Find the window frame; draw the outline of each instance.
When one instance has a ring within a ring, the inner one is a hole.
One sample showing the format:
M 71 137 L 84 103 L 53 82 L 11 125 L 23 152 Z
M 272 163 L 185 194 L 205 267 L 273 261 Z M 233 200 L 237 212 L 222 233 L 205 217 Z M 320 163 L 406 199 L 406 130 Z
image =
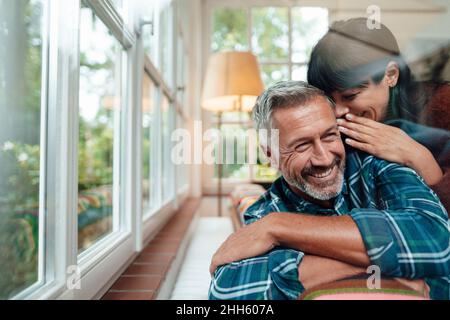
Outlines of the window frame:
M 22 299 L 53 299 L 60 295 L 64 290 L 67 266 L 76 264 L 73 253 L 70 249 L 77 243 L 75 230 L 77 225 L 73 214 L 62 215 L 57 212 L 71 212 L 76 209 L 73 201 L 75 189 L 76 170 L 69 170 L 70 167 L 76 168 L 76 155 L 73 130 L 75 126 L 71 125 L 71 119 L 79 114 L 74 112 L 78 108 L 76 96 L 78 89 L 75 93 L 68 88 L 78 87 L 77 78 L 74 73 L 68 74 L 65 70 L 77 70 L 78 58 L 76 51 L 71 50 L 65 55 L 61 54 L 61 48 L 73 48 L 77 41 L 78 35 L 75 29 L 68 26 L 73 25 L 78 25 L 78 18 L 77 13 L 79 9 L 76 1 L 71 1 L 64 5 L 46 0 L 47 6 L 46 11 L 47 17 L 45 22 L 47 54 L 42 70 L 42 95 L 47 112 L 46 133 L 46 173 L 45 182 L 47 207 L 45 214 L 45 253 L 43 259 L 45 266 L 44 278 L 42 282 L 24 290 L 11 299 L 17 300 Z M 50 30 L 58 30 L 51 33 Z
M 47 171 L 51 164 L 52 159 L 49 155 L 48 144 L 48 133 L 50 129 L 50 125 L 48 120 L 49 112 L 48 101 L 49 57 L 50 53 L 49 42 L 51 35 L 49 31 L 51 22 L 50 15 L 51 14 L 49 0 L 41 0 L 42 6 L 42 15 L 41 19 L 42 23 L 42 42 L 41 81 L 40 118 L 40 137 L 39 141 L 40 151 L 39 188 L 39 206 L 38 221 L 39 225 L 38 230 L 38 260 L 37 281 L 31 285 L 25 288 L 9 299 L 15 300 L 22 299 L 38 291 L 42 291 L 44 287 L 49 286 L 47 279 L 51 278 L 54 274 L 53 261 L 47 254 L 50 241 L 49 241 L 52 236 L 52 230 L 46 227 L 54 221 L 54 216 L 50 214 L 48 208 L 49 203 L 47 195 L 49 187 L 47 179 Z
M 46 171 L 41 171 L 41 179 L 45 180 L 40 196 L 45 195 L 46 207 L 40 235 L 46 238 L 39 244 L 46 245 L 40 256 L 45 265 L 42 282 L 31 286 L 16 295 L 12 299 L 100 299 L 143 247 L 169 219 L 189 193 L 188 184 L 182 189 L 177 188 L 177 175 L 175 167 L 171 167 L 170 183 L 174 191 L 166 203 L 161 202 L 150 217 L 143 219 L 142 208 L 141 177 L 142 91 L 142 73 L 147 71 L 158 87 L 159 95 L 166 94 L 170 101 L 170 134 L 176 123 L 178 114 L 183 114 L 186 124 L 190 117 L 177 99 L 177 53 L 172 54 L 169 62 L 173 83 L 167 83 L 158 69 L 144 52 L 140 21 L 127 6 L 124 1 L 122 11 L 129 16 L 120 15 L 111 0 L 68 0 L 64 1 L 44 0 L 48 2 L 44 44 L 48 46 L 48 56 L 43 57 L 42 76 L 42 94 L 41 103 L 47 111 L 42 117 L 48 127 L 41 126 L 41 134 L 46 136 L 43 154 Z M 121 186 L 121 228 L 99 240 L 96 244 L 79 255 L 77 239 L 78 235 L 78 168 L 80 51 L 79 47 L 80 37 L 79 32 L 81 1 L 89 5 L 95 13 L 112 32 L 123 48 L 122 59 L 122 89 L 121 168 L 120 172 Z M 169 4 L 171 9 L 170 50 L 176 53 L 177 37 L 173 34 L 179 27 L 178 1 L 174 0 Z M 79 278 L 81 288 L 68 289 L 68 283 L 73 284 L 74 276 Z M 159 130 L 158 148 L 162 149 L 161 127 Z M 77 267 L 76 273 L 67 273 L 71 266 Z M 158 157 L 160 167 L 163 154 Z
M 129 176 L 121 181 L 121 187 L 126 191 L 121 202 L 122 226 L 119 230 L 108 235 L 80 255 L 78 254 L 77 231 L 78 173 L 78 136 L 79 54 L 79 34 L 76 27 L 80 22 L 81 1 L 77 0 L 65 1 L 63 6 L 57 1 L 49 1 L 49 40 L 48 75 L 45 84 L 48 89 L 47 95 L 48 99 L 48 135 L 47 166 L 48 170 L 46 174 L 48 209 L 46 213 L 46 251 L 44 256 L 46 263 L 45 281 L 38 287 L 30 287 L 14 297 L 14 299 L 99 299 L 115 279 L 115 275 L 124 267 L 126 262 L 135 256 L 136 248 L 136 226 L 132 224 L 134 181 L 131 162 L 132 158 L 133 144 L 123 143 L 123 161 L 121 165 L 121 177 Z M 123 37 L 116 38 L 124 49 L 122 56 L 122 68 L 128 71 L 122 74 L 121 83 L 126 85 L 123 89 L 123 129 L 121 135 L 122 141 L 130 141 L 133 133 L 131 105 L 133 101 L 132 84 L 126 81 L 132 79 L 133 56 L 136 39 L 110 1 L 88 0 L 85 1 L 108 28 L 124 29 Z M 71 276 L 79 277 L 81 288 L 69 289 L 67 285 L 71 280 Z M 73 274 L 67 272 L 72 265 L 79 269 Z
M 143 65 L 140 72 L 141 85 L 139 89 L 139 94 L 142 95 L 142 88 L 143 78 L 146 73 L 149 76 L 155 87 L 155 128 L 151 139 L 154 150 L 158 150 L 158 156 L 153 170 L 155 185 L 157 189 L 156 203 L 148 212 L 144 212 L 142 197 L 139 200 L 142 223 L 142 230 L 140 231 L 142 235 L 142 246 L 149 242 L 160 228 L 164 224 L 169 220 L 183 201 L 187 198 L 189 191 L 188 185 L 181 189 L 177 189 L 177 167 L 172 163 L 169 164 L 169 168 L 165 171 L 170 173 L 167 180 L 170 185 L 170 195 L 165 199 L 163 199 L 162 185 L 163 173 L 163 163 L 164 159 L 162 115 L 162 102 L 163 96 L 167 97 L 169 104 L 168 124 L 169 134 L 168 140 L 171 141 L 171 133 L 177 124 L 175 116 L 181 112 L 179 107 L 178 94 L 177 52 L 178 48 L 177 37 L 175 32 L 179 27 L 179 18 L 178 5 L 174 0 L 168 5 L 170 10 L 169 17 L 169 52 L 171 52 L 169 59 L 170 71 L 171 75 L 167 79 L 163 72 L 166 72 L 157 66 L 161 63 L 162 49 L 156 50 L 150 48 L 150 52 L 157 52 L 154 59 L 144 51 L 144 46 L 142 37 L 138 39 L 141 48 L 139 53 L 142 57 Z M 154 31 L 160 29 L 161 23 L 161 19 L 159 15 L 162 11 L 154 9 L 153 14 Z M 139 110 L 138 115 L 140 128 L 142 129 L 142 96 L 139 96 Z M 158 46 L 161 39 L 157 31 L 153 36 L 152 42 L 153 46 Z M 142 153 L 139 157 L 140 162 L 138 178 L 142 179 Z M 142 130 L 140 130 L 139 146 L 142 147 Z M 169 147 L 167 156 L 170 158 L 171 149 Z M 142 181 L 140 179 L 139 190 L 141 191 L 142 185 Z M 166 82 L 170 79 L 170 83 Z M 139 195 L 143 194 L 139 191 Z

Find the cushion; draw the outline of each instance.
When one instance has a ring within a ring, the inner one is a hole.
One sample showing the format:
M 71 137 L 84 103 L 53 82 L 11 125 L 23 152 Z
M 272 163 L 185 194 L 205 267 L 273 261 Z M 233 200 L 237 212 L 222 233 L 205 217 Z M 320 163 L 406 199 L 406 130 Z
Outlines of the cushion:
M 400 279 L 381 279 L 380 285 L 380 289 L 370 289 L 368 288 L 366 279 L 346 279 L 318 286 L 314 288 L 305 291 L 299 298 L 301 300 L 429 300 L 428 291 L 423 292 L 418 289 L 414 289 L 410 286 L 406 285 L 404 280 Z

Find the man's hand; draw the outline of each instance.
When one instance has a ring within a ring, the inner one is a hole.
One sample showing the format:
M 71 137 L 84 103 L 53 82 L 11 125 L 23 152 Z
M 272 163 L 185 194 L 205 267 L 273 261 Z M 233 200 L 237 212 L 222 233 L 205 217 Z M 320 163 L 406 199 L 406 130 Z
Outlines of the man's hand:
M 271 230 L 272 215 L 270 214 L 255 222 L 240 229 L 228 237 L 226 241 L 222 244 L 214 255 L 211 262 L 210 269 L 211 276 L 218 266 L 245 259 L 261 255 L 273 249 L 277 244 Z

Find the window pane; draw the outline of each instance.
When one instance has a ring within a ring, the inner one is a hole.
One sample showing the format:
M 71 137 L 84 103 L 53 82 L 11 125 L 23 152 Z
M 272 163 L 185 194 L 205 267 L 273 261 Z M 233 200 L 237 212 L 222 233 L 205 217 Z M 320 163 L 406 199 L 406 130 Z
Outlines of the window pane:
M 177 185 L 177 189 L 178 191 L 182 188 L 186 186 L 188 182 L 188 177 L 189 169 L 188 164 L 184 163 L 176 165 L 177 175 L 176 183 Z M 177 114 L 177 129 L 179 128 L 185 130 L 187 130 L 186 122 L 184 118 L 178 113 Z
M 160 68 L 164 78 L 168 85 L 172 87 L 172 76 L 171 71 L 172 62 L 171 47 L 170 43 L 172 39 L 170 35 L 171 29 L 171 6 L 170 4 L 165 7 L 163 7 L 160 13 L 160 43 L 161 48 L 160 63 Z
M 292 9 L 292 22 L 293 28 L 292 37 L 293 41 L 292 46 L 293 54 L 292 58 L 293 62 L 308 62 L 312 50 L 314 46 L 318 41 L 328 30 L 328 12 L 325 8 L 311 7 L 297 7 Z
M 242 51 L 249 50 L 247 31 L 247 15 L 245 9 L 238 9 L 222 8 L 214 10 L 213 19 L 213 28 L 212 51 L 215 52 L 228 50 L 235 51 Z
M 124 15 L 124 11 L 123 8 L 124 10 L 123 0 L 112 0 L 113 4 L 118 12 L 122 15 Z
M 242 125 L 237 124 L 224 124 L 221 126 L 222 148 L 222 178 L 225 179 L 236 180 L 249 179 L 250 173 L 248 164 L 247 128 Z M 219 174 L 217 165 L 215 165 L 214 172 L 214 178 L 218 178 Z M 217 158 L 216 162 L 219 162 L 220 156 L 218 152 L 217 145 L 215 149 L 215 154 Z
M 159 48 L 157 34 L 158 18 L 155 14 L 156 9 L 157 5 L 157 1 L 151 1 L 149 4 L 144 1 L 135 1 L 131 6 L 135 11 L 140 13 L 141 18 L 148 21 L 152 21 L 152 25 L 148 24 L 142 25 L 142 39 L 143 43 L 144 51 L 151 59 L 155 66 L 157 65 L 156 61 L 157 61 L 158 50 Z
M 185 107 L 187 75 L 186 68 L 187 70 L 187 55 L 185 54 L 184 41 L 183 39 L 179 34 L 177 42 L 178 49 L 177 58 L 178 63 L 177 68 L 177 100 L 181 105 L 181 107 Z
M 262 79 L 264 84 L 266 88 L 274 84 L 279 81 L 288 80 L 289 80 L 289 67 L 286 65 L 271 65 L 263 64 L 262 66 L 261 64 Z
M 285 61 L 289 59 L 289 43 L 288 12 L 288 8 L 283 8 L 268 7 L 264 8 L 256 8 L 252 9 L 252 41 L 253 51 L 261 61 L 274 60 L 281 60 Z
M 142 157 L 143 161 L 142 168 L 142 193 L 144 217 L 147 216 L 150 211 L 155 205 L 156 196 L 155 195 L 156 188 L 155 187 L 155 176 L 154 171 L 155 167 L 154 165 L 155 159 L 152 142 L 155 122 L 155 86 L 148 74 L 144 72 L 143 91 L 143 111 L 142 118 L 143 134 Z
M 170 200 L 173 195 L 174 186 L 173 175 L 172 175 L 174 169 L 171 158 L 172 147 L 171 136 L 171 109 L 169 99 L 163 94 L 162 105 L 162 131 L 163 145 L 162 174 L 162 193 L 163 201 Z
M 39 193 L 39 178 L 41 166 L 40 156 L 42 50 L 42 22 L 43 6 L 42 1 L 33 1 L 1 1 L 0 20 L 0 126 L 0 280 L 0 299 L 6 299 L 13 296 L 38 281 L 39 226 Z
M 78 248 L 80 252 L 94 244 L 97 240 L 111 232 L 113 224 L 113 211 L 119 208 L 113 208 L 113 184 L 119 183 L 113 179 L 115 167 L 119 165 L 114 163 L 116 148 L 120 148 L 120 116 L 121 112 L 120 77 L 120 55 L 121 51 L 119 43 L 111 34 L 103 23 L 95 16 L 90 8 L 81 8 L 80 39 L 80 62 L 79 125 L 79 180 L 78 189 L 79 193 L 78 208 Z
M 301 81 L 307 81 L 307 65 L 295 65 L 293 66 L 292 75 L 292 80 Z
M 222 122 L 247 122 L 251 121 L 250 113 L 244 112 L 223 112 L 221 118 L 222 116 Z M 214 122 L 218 122 L 219 118 L 217 113 L 212 114 L 212 118 Z

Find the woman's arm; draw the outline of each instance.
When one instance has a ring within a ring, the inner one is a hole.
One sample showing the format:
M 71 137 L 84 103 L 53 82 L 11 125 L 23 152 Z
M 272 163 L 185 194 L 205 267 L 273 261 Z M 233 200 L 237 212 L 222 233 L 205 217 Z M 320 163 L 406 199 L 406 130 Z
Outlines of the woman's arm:
M 366 274 L 366 268 L 356 266 L 340 261 L 324 257 L 309 255 L 305 255 L 298 269 L 299 280 L 303 285 L 305 289 L 309 289 L 321 285 L 361 274 Z
M 431 186 L 431 187 L 436 193 L 439 197 L 442 203 L 446 209 L 449 214 L 450 210 L 450 167 L 445 167 L 444 169 L 443 167 L 444 174 L 442 178 L 438 183 Z
M 425 181 L 430 186 L 437 184 L 442 179 L 443 173 L 438 163 L 431 152 L 427 148 L 416 141 L 406 134 L 402 129 L 350 114 L 346 114 L 346 120 L 338 118 L 339 131 L 349 137 L 344 141 L 350 146 L 373 155 L 381 159 L 407 166 L 415 170 Z

